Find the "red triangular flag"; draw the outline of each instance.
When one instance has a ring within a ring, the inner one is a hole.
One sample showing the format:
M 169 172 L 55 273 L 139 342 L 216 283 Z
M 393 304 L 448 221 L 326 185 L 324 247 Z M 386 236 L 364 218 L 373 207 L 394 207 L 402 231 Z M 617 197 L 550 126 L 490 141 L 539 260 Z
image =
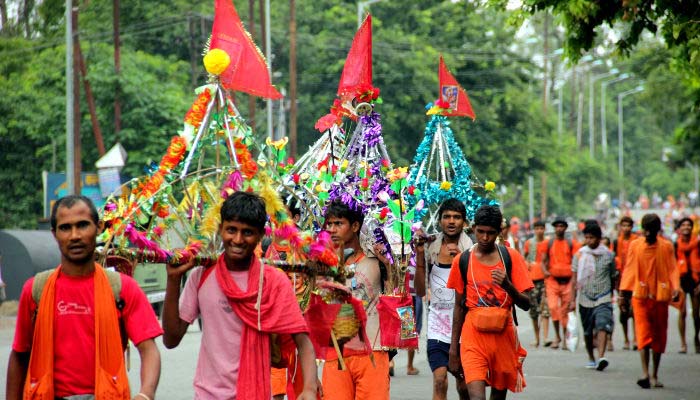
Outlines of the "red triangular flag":
M 344 66 L 337 93 L 341 98 L 348 94 L 355 94 L 355 89 L 359 87 L 372 87 L 372 44 L 371 15 L 368 15 L 362 25 L 357 32 L 354 38 Z
M 442 56 L 440 56 L 439 69 L 438 73 L 439 85 L 440 99 L 450 104 L 451 112 L 442 114 L 448 116 L 467 116 L 475 120 L 475 115 L 466 92 L 459 84 L 446 67 Z
M 268 69 L 263 55 L 253 42 L 249 33 L 245 30 L 234 6 L 230 0 L 216 0 L 215 7 L 215 14 L 210 45 L 210 49 L 217 48 L 227 52 L 232 62 L 220 76 L 222 84 L 227 89 L 236 90 L 262 97 L 274 99 L 282 98 L 281 94 L 272 86 Z

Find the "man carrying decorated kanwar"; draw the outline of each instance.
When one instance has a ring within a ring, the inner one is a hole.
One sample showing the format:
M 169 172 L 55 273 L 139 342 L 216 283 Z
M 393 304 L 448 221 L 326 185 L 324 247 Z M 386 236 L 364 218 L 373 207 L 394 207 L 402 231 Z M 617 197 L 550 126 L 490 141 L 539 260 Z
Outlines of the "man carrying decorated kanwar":
M 641 387 L 647 389 L 651 387 L 663 387 L 658 378 L 658 371 L 662 354 L 665 350 L 667 337 L 669 303 L 678 297 L 680 288 L 679 277 L 672 244 L 658 235 L 661 230 L 661 219 L 655 214 L 646 214 L 642 219 L 641 225 L 644 232 L 644 238 L 639 238 L 631 243 L 627 256 L 627 260 L 620 285 L 621 296 L 618 303 L 622 311 L 628 311 L 631 302 L 634 318 L 636 339 L 640 354 L 643 376 L 636 383 Z M 653 357 L 653 374 L 649 374 L 650 349 Z
M 131 277 L 112 271 L 108 271 L 94 261 L 97 236 L 102 228 L 97 210 L 90 199 L 83 196 L 69 195 L 54 202 L 51 215 L 51 229 L 61 253 L 61 264 L 55 269 L 39 273 L 24 284 L 20 298 L 14 341 L 8 365 L 6 400 L 31 399 L 130 399 L 149 400 L 154 398 L 160 375 L 160 355 L 154 340 L 162 331 L 152 308 L 138 284 Z M 124 348 L 127 338 L 135 344 L 141 359 L 141 382 L 136 395 L 132 396 L 125 367 Z
M 572 286 L 573 294 L 569 310 L 575 311 L 577 303 L 583 327 L 585 344 L 589 359 L 586 368 L 602 371 L 609 365 L 609 361 L 605 358 L 608 336 L 612 332 L 614 324 L 612 301 L 613 288 L 617 272 L 615 266 L 613 253 L 606 247 L 601 244 L 602 231 L 597 222 L 593 220 L 587 222 L 582 232 L 584 234 L 585 244 L 574 256 L 572 264 Z M 596 362 L 593 350 L 595 337 L 597 343 L 598 361 Z
M 556 337 L 555 341 L 551 344 L 551 348 L 556 349 L 561 345 L 562 337 L 566 339 L 568 316 L 568 308 L 572 298 L 572 287 L 571 280 L 572 276 L 571 263 L 573 256 L 580 248 L 580 244 L 574 239 L 570 239 L 565 236 L 568 225 L 566 220 L 560 217 L 553 220 L 552 225 L 555 229 L 555 237 L 547 241 L 547 249 L 542 264 L 545 280 L 546 296 Z M 566 345 L 561 347 L 565 349 Z
M 429 244 L 426 253 L 425 246 L 425 241 L 420 238 L 414 242 L 416 254 L 416 267 L 415 286 L 417 295 L 422 296 L 426 294 L 426 264 L 428 268 L 427 278 L 431 296 L 427 324 L 427 351 L 428 361 L 433 374 L 433 400 L 443 400 L 447 399 L 448 381 L 447 370 L 449 359 L 449 350 L 452 332 L 452 317 L 454 310 L 455 297 L 454 290 L 446 287 L 454 257 L 458 254 L 471 248 L 473 242 L 464 232 L 464 227 L 467 222 L 466 217 L 466 208 L 461 201 L 452 198 L 444 201 L 438 210 L 438 219 L 441 230 Z M 469 399 L 465 381 L 457 378 L 456 383 L 460 399 Z
M 195 268 L 189 276 L 181 295 L 180 285 L 183 275 L 195 266 L 193 259 L 181 265 L 167 265 L 168 277 L 163 311 L 164 343 L 167 348 L 174 348 L 179 344 L 191 323 L 201 316 L 204 327 L 194 381 L 195 399 L 242 399 L 267 400 L 271 399 L 270 362 L 270 335 L 274 333 L 291 335 L 296 345 L 304 379 L 304 390 L 297 399 L 317 399 L 317 372 L 313 347 L 306 324 L 296 300 L 291 282 L 284 272 L 263 264 L 254 253 L 264 234 L 267 217 L 264 201 L 256 193 L 236 192 L 226 198 L 221 207 L 219 232 L 224 250 L 213 266 Z
M 638 236 L 632 233 L 634 223 L 631 217 L 627 216 L 623 216 L 618 223 L 619 229 L 618 238 L 613 241 L 613 251 L 615 254 L 616 265 L 618 272 L 618 277 L 615 289 L 619 291 L 619 284 L 627 258 L 627 255 L 630 243 L 638 237 Z M 630 337 L 628 333 L 628 320 L 632 317 L 632 313 L 631 309 L 624 312 L 620 309 L 619 321 L 622 326 L 624 341 L 623 350 L 630 350 Z M 636 350 L 636 345 L 634 345 L 634 349 Z M 632 327 L 634 330 L 634 325 Z
M 383 351 L 380 344 L 379 319 L 377 307 L 382 289 L 382 276 L 378 259 L 366 255 L 360 243 L 359 233 L 364 221 L 364 215 L 361 210 L 344 203 L 340 200 L 335 200 L 328 204 L 325 213 L 325 228 L 330 234 L 335 245 L 354 250 L 346 261 L 346 268 L 354 272 L 354 276 L 346 282 L 354 297 L 362 301 L 367 316 L 366 333 L 372 353 L 367 352 L 368 345 L 361 340 L 364 335 L 360 332 L 344 344 L 342 351 L 346 370 L 340 370 L 337 362 L 338 356 L 333 349 L 329 349 L 324 366 L 322 379 L 324 390 L 324 400 L 386 400 L 390 397 L 389 356 L 387 351 Z
M 548 339 L 550 314 L 546 299 L 546 295 L 544 273 L 541 265 L 544 257 L 547 251 L 547 243 L 545 239 L 545 224 L 541 221 L 537 221 L 533 224 L 534 230 L 534 237 L 526 240 L 523 250 L 524 256 L 527 262 L 530 277 L 535 287 L 529 292 L 530 298 L 530 308 L 529 312 L 533 325 L 535 340 L 531 346 L 538 347 L 540 343 L 540 328 L 542 328 L 544 346 L 547 347 L 552 344 Z
M 686 328 L 685 322 L 687 311 L 686 298 L 691 298 L 692 314 L 694 329 L 694 333 L 693 338 L 695 353 L 700 353 L 700 339 L 699 337 L 700 325 L 700 245 L 697 236 L 692 235 L 694 223 L 692 219 L 685 217 L 680 220 L 678 224 L 678 231 L 679 235 L 675 245 L 676 251 L 676 256 L 680 278 L 681 293 L 678 306 L 680 310 L 678 324 L 681 343 L 680 353 L 687 353 L 687 345 L 685 332 Z
M 470 400 L 485 400 L 486 385 L 491 386 L 491 399 L 497 400 L 506 399 L 507 390 L 519 393 L 526 386 L 521 366 L 526 353 L 519 342 L 513 318 L 515 305 L 527 311 L 530 305 L 528 291 L 533 288 L 524 259 L 516 250 L 495 244 L 501 228 L 502 214 L 497 206 L 483 205 L 477 211 L 474 218 L 474 230 L 478 243 L 469 250 L 454 258 L 447 286 L 455 290 L 455 303 L 451 343 L 449 353 L 449 371 L 466 382 Z

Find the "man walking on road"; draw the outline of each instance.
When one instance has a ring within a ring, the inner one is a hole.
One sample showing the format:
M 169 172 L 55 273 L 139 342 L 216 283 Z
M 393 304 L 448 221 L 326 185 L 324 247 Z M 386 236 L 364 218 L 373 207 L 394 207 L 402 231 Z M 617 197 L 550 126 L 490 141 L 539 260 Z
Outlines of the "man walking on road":
M 194 383 L 195 399 L 242 399 L 267 400 L 271 399 L 270 362 L 270 333 L 290 334 L 297 347 L 305 387 L 298 399 L 317 399 L 317 372 L 313 347 L 290 281 L 285 273 L 261 263 L 254 253 L 264 233 L 267 218 L 264 201 L 257 195 L 245 192 L 237 192 L 226 198 L 221 208 L 221 222 L 219 230 L 224 250 L 213 266 L 195 268 L 188 278 L 180 298 L 180 287 L 183 275 L 195 266 L 193 259 L 181 265 L 167 265 L 168 278 L 163 312 L 164 344 L 167 348 L 177 347 L 191 323 L 201 315 L 204 327 Z
M 453 198 L 444 201 L 437 212 L 441 231 L 429 245 L 426 253 L 424 241 L 419 240 L 415 242 L 416 264 L 415 288 L 418 296 L 424 296 L 426 292 L 426 264 L 428 268 L 428 282 L 431 296 L 430 301 L 427 326 L 427 349 L 428 361 L 433 374 L 433 400 L 443 400 L 447 399 L 448 381 L 447 371 L 452 330 L 452 315 L 454 311 L 455 299 L 454 290 L 446 287 L 454 257 L 472 246 L 472 240 L 463 232 L 466 221 L 466 209 L 463 203 Z M 455 383 L 461 400 L 469 399 L 466 383 L 458 378 Z
M 620 286 L 621 296 L 619 302 L 620 307 L 623 312 L 628 310 L 631 303 L 634 316 L 636 339 L 640 354 L 643 376 L 636 383 L 641 387 L 647 389 L 653 386 L 659 388 L 664 386 L 658 379 L 658 371 L 662 354 L 665 350 L 667 337 L 669 301 L 676 300 L 679 294 L 679 275 L 674 255 L 673 244 L 658 236 L 661 229 L 661 219 L 655 214 L 646 214 L 642 220 L 642 228 L 645 236 L 632 242 L 627 255 L 627 260 Z M 653 374 L 649 374 L 650 349 L 653 357 Z
M 638 237 L 632 233 L 634 223 L 631 217 L 627 216 L 623 216 L 619 222 L 619 229 L 618 238 L 613 241 L 613 250 L 615 254 L 616 265 L 618 272 L 618 277 L 616 281 L 615 289 L 619 291 L 619 286 L 623 271 L 626 264 L 628 251 L 630 243 Z M 628 321 L 632 316 L 631 309 L 624 312 L 620 309 L 619 321 L 622 327 L 624 338 L 623 350 L 628 350 L 631 348 L 630 343 L 630 337 L 628 333 Z M 636 344 L 633 348 L 636 349 Z M 634 329 L 634 325 L 631 327 Z
M 582 247 L 574 256 L 572 264 L 572 300 L 568 310 L 575 311 L 577 302 L 579 306 L 579 313 L 583 327 L 585 344 L 589 359 L 586 368 L 595 369 L 602 372 L 610 363 L 605 357 L 608 334 L 612 332 L 614 323 L 612 304 L 612 298 L 613 288 L 616 272 L 613 253 L 604 246 L 600 245 L 602 234 L 600 226 L 594 222 L 588 222 L 583 230 L 586 246 Z M 598 361 L 596 361 L 593 350 L 594 334 L 597 342 Z
M 678 226 L 679 236 L 675 246 L 681 285 L 678 325 L 681 342 L 681 348 L 680 353 L 687 353 L 686 330 L 686 321 L 687 310 L 686 299 L 690 297 L 692 309 L 692 317 L 694 329 L 693 341 L 695 353 L 700 353 L 700 338 L 699 338 L 700 326 L 700 245 L 697 238 L 692 235 L 694 222 L 688 217 L 680 219 Z
M 527 262 L 528 269 L 535 288 L 529 292 L 530 298 L 530 308 L 529 312 L 532 320 L 535 339 L 531 346 L 538 347 L 540 343 L 540 330 L 542 330 L 544 347 L 548 347 L 551 343 L 548 339 L 550 314 L 548 306 L 546 302 L 546 295 L 544 273 L 542 267 L 542 261 L 547 251 L 547 243 L 544 236 L 545 230 L 545 224 L 541 221 L 535 221 L 534 226 L 535 236 L 527 240 L 523 249 L 524 256 Z
M 572 297 L 572 287 L 571 280 L 572 276 L 571 263 L 573 256 L 580 247 L 579 243 L 574 239 L 566 238 L 566 231 L 569 225 L 564 218 L 557 218 L 551 223 L 555 229 L 555 238 L 550 239 L 547 243 L 547 250 L 542 265 L 544 273 L 547 299 L 556 337 L 550 348 L 557 349 L 561 344 L 563 348 L 567 347 L 562 344 L 562 338 L 566 338 L 568 317 L 568 310 Z
M 477 210 L 474 220 L 474 229 L 477 239 L 477 245 L 453 260 L 447 287 L 455 290 L 455 300 L 451 344 L 449 352 L 449 369 L 455 376 L 466 381 L 470 400 L 485 400 L 486 385 L 491 386 L 491 400 L 501 400 L 506 398 L 507 391 L 520 392 L 526 387 L 521 365 L 526 353 L 519 342 L 512 315 L 514 305 L 527 311 L 530 305 L 528 293 L 533 287 L 523 258 L 516 250 L 496 245 L 502 222 L 502 214 L 497 206 L 482 206 Z
M 8 367 L 6 396 L 8 400 L 31 399 L 132 399 L 125 366 L 123 345 L 127 337 L 135 344 L 141 359 L 141 385 L 133 399 L 148 400 L 154 398 L 160 375 L 160 354 L 154 340 L 162 331 L 152 308 L 143 292 L 131 277 L 112 271 L 107 271 L 94 261 L 97 236 L 102 228 L 97 211 L 91 200 L 83 196 L 70 195 L 62 198 L 54 203 L 51 215 L 51 229 L 61 253 L 61 264 L 55 269 L 39 273 L 24 284 L 20 299 L 14 341 Z

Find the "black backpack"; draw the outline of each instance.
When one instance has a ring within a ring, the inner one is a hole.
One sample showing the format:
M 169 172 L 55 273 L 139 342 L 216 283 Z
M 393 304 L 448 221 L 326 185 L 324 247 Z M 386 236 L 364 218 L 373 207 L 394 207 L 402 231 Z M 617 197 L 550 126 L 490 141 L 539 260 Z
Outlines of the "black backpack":
M 462 306 L 466 309 L 467 289 L 467 274 L 471 252 L 469 249 L 461 253 L 459 261 L 459 267 L 462 279 L 464 291 L 463 289 L 464 298 L 463 296 Z M 507 248 L 502 245 L 495 245 L 505 265 L 507 276 L 512 282 L 512 261 Z M 515 307 L 511 306 L 514 323 L 517 327 L 518 323 Z

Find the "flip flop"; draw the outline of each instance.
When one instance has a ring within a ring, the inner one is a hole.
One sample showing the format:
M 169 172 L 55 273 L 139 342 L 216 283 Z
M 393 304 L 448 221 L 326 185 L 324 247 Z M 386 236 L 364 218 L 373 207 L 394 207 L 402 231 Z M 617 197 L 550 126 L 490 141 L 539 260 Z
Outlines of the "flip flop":
M 558 349 L 560 345 L 560 343 L 552 343 L 549 347 L 552 349 Z
M 539 347 L 539 342 L 531 342 L 530 345 L 531 347 L 535 347 L 535 348 Z
M 545 347 L 549 347 L 551 346 L 553 342 L 551 341 L 545 341 L 543 346 Z
M 678 353 L 681 354 L 687 354 L 687 345 L 685 346 L 682 345 Z
M 622 349 L 625 350 L 630 350 L 630 345 L 628 344 L 624 344 L 626 345 L 623 345 Z
M 412 375 L 410 376 L 417 375 L 418 375 L 420 371 L 418 369 L 414 368 L 412 369 L 407 370 L 407 375 Z
M 641 388 L 645 389 L 649 389 L 651 387 L 650 380 L 649 378 L 643 378 L 638 380 L 637 379 L 637 383 Z
M 653 384 L 653 387 L 656 388 L 662 388 L 665 386 L 662 384 L 663 383 L 657 382 Z

